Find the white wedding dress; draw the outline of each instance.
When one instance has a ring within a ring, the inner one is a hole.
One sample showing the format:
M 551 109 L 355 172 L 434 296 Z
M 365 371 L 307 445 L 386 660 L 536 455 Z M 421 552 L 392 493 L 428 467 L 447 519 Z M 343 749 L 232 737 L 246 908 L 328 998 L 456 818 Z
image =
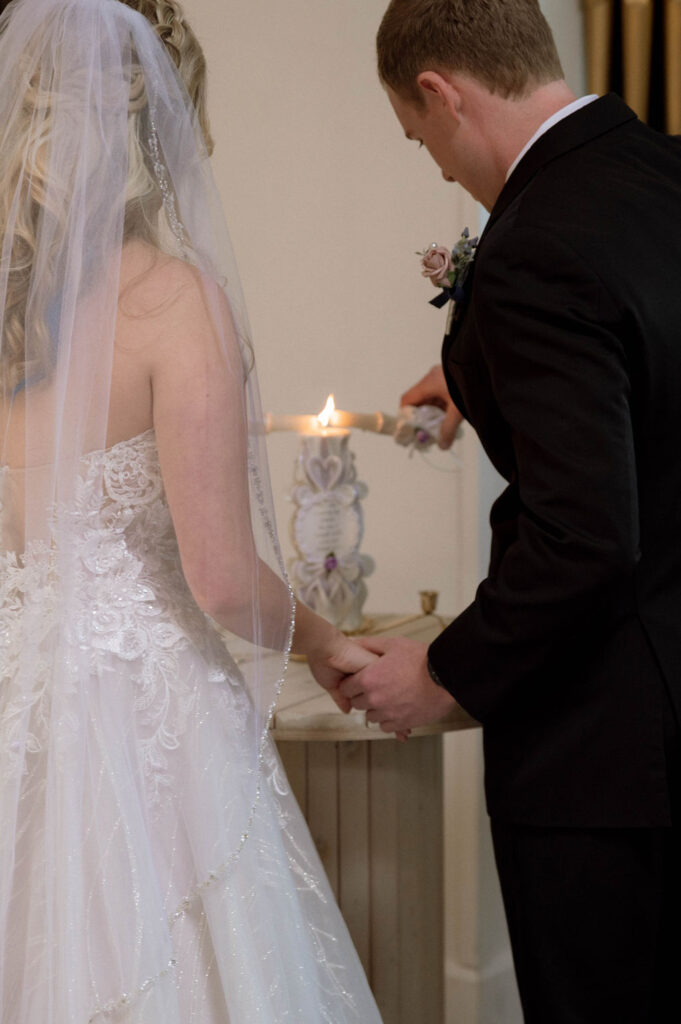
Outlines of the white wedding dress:
M 48 537 L 31 542 L 24 553 L 18 533 L 25 476 L 41 470 L 0 469 L 0 886 L 3 896 L 0 1019 L 8 1024 L 90 1024 L 380 1024 L 379 1014 L 306 827 L 269 738 L 262 752 L 260 783 L 253 779 L 251 704 L 241 684 L 237 652 L 230 653 L 216 624 L 198 609 L 184 579 L 160 472 L 153 430 L 82 459 L 78 492 L 68 512 L 78 538 L 77 590 L 66 622 L 52 582 L 55 550 Z M 77 671 L 70 692 L 52 695 L 40 648 L 53 650 L 56 630 L 61 656 L 90 666 L 86 682 Z M 27 662 L 20 638 L 29 635 L 36 655 Z

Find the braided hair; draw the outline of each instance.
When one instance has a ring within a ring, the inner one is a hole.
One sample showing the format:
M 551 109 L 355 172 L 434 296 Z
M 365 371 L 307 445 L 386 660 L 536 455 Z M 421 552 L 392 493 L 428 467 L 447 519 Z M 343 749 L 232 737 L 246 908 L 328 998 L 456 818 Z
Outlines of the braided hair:
M 202 49 L 191 27 L 185 17 L 181 4 L 176 0 L 120 0 L 126 5 L 140 13 L 148 20 L 163 43 L 170 57 L 177 68 L 195 108 L 209 154 L 213 152 L 214 145 L 210 130 L 207 113 L 206 88 L 206 63 Z

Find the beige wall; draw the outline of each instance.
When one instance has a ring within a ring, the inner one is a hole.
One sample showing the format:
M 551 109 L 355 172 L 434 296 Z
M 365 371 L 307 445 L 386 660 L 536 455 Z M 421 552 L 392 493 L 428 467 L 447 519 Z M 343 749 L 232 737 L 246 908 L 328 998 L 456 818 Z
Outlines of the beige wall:
M 445 313 L 427 305 L 434 292 L 420 276 L 416 252 L 434 240 L 453 244 L 465 224 L 476 225 L 477 206 L 457 188 L 444 183 L 426 152 L 404 138 L 375 75 L 373 41 L 385 0 L 184 0 L 205 48 L 210 70 L 210 105 L 217 146 L 214 163 L 237 253 L 254 333 L 264 408 L 276 412 L 317 412 L 332 390 L 341 409 L 396 412 L 400 393 L 438 360 Z M 419 457 L 411 459 L 388 438 L 356 433 L 352 441 L 360 476 L 371 488 L 365 504 L 366 535 L 362 550 L 374 557 L 378 568 L 369 582 L 368 610 L 416 611 L 418 589 L 439 589 L 442 608 L 450 614 L 463 605 L 475 580 L 475 454 L 462 444 L 463 471 L 439 451 L 431 457 L 432 468 Z M 288 494 L 297 444 L 294 435 L 272 435 L 269 447 L 282 542 L 290 554 Z
M 552 29 L 560 54 L 567 83 L 579 96 L 585 90 L 585 60 L 582 0 L 539 0 L 541 8 Z

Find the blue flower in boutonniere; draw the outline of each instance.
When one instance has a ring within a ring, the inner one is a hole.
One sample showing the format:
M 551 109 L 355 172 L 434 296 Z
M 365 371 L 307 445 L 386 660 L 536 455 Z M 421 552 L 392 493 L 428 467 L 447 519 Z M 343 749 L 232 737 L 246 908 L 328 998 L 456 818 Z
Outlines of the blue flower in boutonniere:
M 478 243 L 478 237 L 471 239 L 469 229 L 465 228 L 459 240 L 451 251 L 434 243 L 424 251 L 417 253 L 421 258 L 422 276 L 429 278 L 434 286 L 442 289 L 442 293 L 429 302 L 439 309 L 451 300 L 456 303 L 461 302 L 464 296 L 463 286 L 473 260 Z

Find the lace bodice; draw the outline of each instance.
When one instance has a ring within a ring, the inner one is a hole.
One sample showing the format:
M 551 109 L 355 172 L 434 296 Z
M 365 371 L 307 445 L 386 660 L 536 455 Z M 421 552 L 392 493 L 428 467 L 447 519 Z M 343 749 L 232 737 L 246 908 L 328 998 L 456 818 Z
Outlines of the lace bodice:
M 182 573 L 177 542 L 161 478 L 154 432 L 149 431 L 84 458 L 74 501 L 64 512 L 69 518 L 69 534 L 77 539 L 74 598 L 68 617 L 63 617 L 56 580 L 54 548 L 47 540 L 32 541 L 21 556 L 10 549 L 0 556 L 0 682 L 26 675 L 27 635 L 31 637 L 32 714 L 28 749 L 42 750 L 41 723 L 47 721 L 50 696 L 46 684 L 50 668 L 47 655 L 41 664 L 41 645 L 53 652 L 50 636 L 58 629 L 61 640 L 81 662 L 87 656 L 89 677 L 105 681 L 113 662 L 125 661 L 135 692 L 135 709 L 150 803 L 160 801 L 166 781 L 167 753 L 177 747 L 195 700 L 195 687 L 180 666 L 181 653 L 190 650 L 210 681 L 232 683 L 222 688 L 225 700 L 245 718 L 249 706 L 236 666 L 216 626 L 198 609 Z M 0 744 L 17 747 L 17 769 L 21 761 L 17 730 L 23 716 L 14 714 L 11 702 L 0 720 Z M 12 472 L 5 467 L 0 473 L 0 536 L 11 535 L 11 503 L 2 504 Z M 26 711 L 26 685 L 18 688 L 17 700 Z M 30 616 L 30 633 L 25 619 Z

